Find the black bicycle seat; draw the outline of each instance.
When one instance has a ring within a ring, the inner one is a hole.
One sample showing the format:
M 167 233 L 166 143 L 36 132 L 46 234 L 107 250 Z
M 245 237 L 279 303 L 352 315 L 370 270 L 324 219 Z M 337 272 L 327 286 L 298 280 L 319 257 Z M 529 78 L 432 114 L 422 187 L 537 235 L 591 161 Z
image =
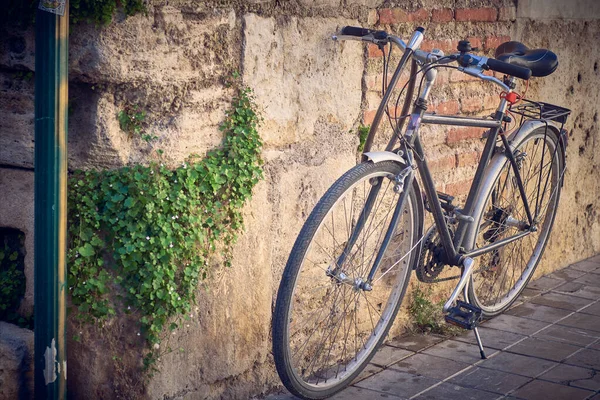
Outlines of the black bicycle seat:
M 514 41 L 510 41 L 502 44 L 496 49 L 495 58 L 501 61 L 522 67 L 529 68 L 532 72 L 532 76 L 542 77 L 549 75 L 557 69 L 558 61 L 556 54 L 546 49 L 530 49 L 520 42 Z

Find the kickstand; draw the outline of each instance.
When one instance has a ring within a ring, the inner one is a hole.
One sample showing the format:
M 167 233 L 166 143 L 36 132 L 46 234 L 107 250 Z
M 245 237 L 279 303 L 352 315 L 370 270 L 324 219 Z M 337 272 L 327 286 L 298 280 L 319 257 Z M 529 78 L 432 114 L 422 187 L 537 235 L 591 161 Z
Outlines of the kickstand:
M 476 339 L 480 352 L 481 358 L 483 359 L 487 359 L 486 355 L 485 354 L 482 342 L 477 327 L 476 327 L 473 329 Z
M 473 329 L 480 352 L 480 355 L 482 359 L 487 359 L 483 346 L 481 338 L 479 334 L 478 328 L 476 325 Z M 463 296 L 466 302 L 469 303 L 468 286 L 466 284 L 463 290 Z

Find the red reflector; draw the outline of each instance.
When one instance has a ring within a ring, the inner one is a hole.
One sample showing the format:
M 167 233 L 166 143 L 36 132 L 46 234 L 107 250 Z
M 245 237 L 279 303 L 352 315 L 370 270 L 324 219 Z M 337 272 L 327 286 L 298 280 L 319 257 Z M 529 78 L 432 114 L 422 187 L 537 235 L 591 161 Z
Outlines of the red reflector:
M 518 100 L 518 96 L 516 92 L 511 92 L 507 94 L 506 94 L 505 98 L 509 103 L 513 104 Z

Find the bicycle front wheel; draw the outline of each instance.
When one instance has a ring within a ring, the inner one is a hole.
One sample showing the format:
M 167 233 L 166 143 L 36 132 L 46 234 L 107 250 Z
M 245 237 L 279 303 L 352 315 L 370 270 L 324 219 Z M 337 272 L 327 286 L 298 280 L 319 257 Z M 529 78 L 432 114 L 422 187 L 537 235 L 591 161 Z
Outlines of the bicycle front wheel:
M 555 217 L 561 189 L 564 169 L 564 160 L 557 136 L 552 129 L 538 128 L 523 137 L 521 141 L 515 145 L 514 155 L 523 184 L 533 221 L 533 229 L 530 229 L 523 201 L 518 186 L 515 172 L 506 156 L 500 155 L 503 161 L 498 168 L 493 168 L 483 180 L 491 183 L 483 188 L 480 199 L 485 202 L 477 220 L 479 226 L 476 236 L 475 248 L 479 248 L 522 233 L 530 232 L 527 236 L 507 244 L 476 259 L 478 263 L 470 284 L 470 300 L 483 311 L 484 317 L 492 317 L 506 310 L 523 290 L 532 276 L 546 246 Z
M 301 230 L 288 260 L 278 292 L 273 323 L 273 351 L 277 370 L 283 383 L 294 395 L 309 399 L 320 399 L 330 396 L 350 384 L 372 357 L 390 329 L 406 290 L 413 264 L 419 252 L 420 213 L 415 191 L 408 187 L 403 207 L 395 210 L 400 196 L 394 191 L 394 179 L 404 166 L 394 162 L 386 161 L 375 164 L 369 162 L 358 165 L 346 173 L 329 189 L 316 206 Z M 374 261 L 379 256 L 381 263 L 369 285 L 365 286 Z M 393 223 L 388 241 L 384 239 Z

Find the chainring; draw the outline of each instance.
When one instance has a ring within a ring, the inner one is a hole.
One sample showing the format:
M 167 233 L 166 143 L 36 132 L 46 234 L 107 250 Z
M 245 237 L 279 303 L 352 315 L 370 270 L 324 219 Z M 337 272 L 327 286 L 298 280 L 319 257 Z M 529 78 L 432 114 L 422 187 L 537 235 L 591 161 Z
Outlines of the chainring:
M 441 255 L 444 250 L 440 237 L 438 233 L 437 227 L 434 225 L 430 227 L 425 235 L 419 261 L 415 269 L 416 275 L 421 282 L 428 283 L 438 282 L 440 280 L 437 279 L 447 265 L 441 261 Z

